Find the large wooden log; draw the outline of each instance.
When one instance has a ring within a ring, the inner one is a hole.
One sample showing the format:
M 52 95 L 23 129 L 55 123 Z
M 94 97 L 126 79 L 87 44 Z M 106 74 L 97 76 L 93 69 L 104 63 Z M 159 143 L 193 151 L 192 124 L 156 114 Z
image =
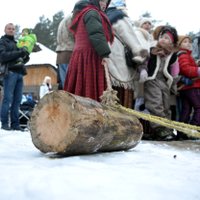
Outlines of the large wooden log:
M 50 152 L 66 155 L 89 154 L 99 152 L 122 150 L 126 150 L 135 147 L 140 142 L 143 131 L 141 124 L 137 118 L 128 114 L 104 105 L 91 99 L 78 96 L 62 91 L 56 91 L 44 96 L 39 102 L 33 112 L 30 121 L 30 130 L 33 143 L 39 150 L 45 153 Z

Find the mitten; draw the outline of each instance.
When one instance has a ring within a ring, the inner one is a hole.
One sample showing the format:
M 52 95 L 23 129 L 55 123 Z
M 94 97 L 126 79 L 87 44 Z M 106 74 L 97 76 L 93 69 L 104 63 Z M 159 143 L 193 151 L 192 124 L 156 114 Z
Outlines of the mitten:
M 149 55 L 148 51 L 145 49 L 143 49 L 137 53 L 136 54 L 132 59 L 132 60 L 138 64 L 141 64 L 146 63 L 144 62 L 148 59 Z
M 25 65 L 30 59 L 29 55 L 28 55 L 23 58 L 24 62 Z
M 146 58 L 144 57 L 138 56 L 136 56 L 132 58 L 133 61 L 138 64 L 143 64 L 146 60 Z
M 140 52 L 140 56 L 144 58 L 147 58 L 149 55 L 148 50 L 144 49 L 143 48 Z
M 177 62 L 175 62 L 175 63 L 171 65 L 171 73 L 172 77 L 177 77 L 180 71 L 179 63 Z
M 24 48 L 20 48 L 19 50 L 20 54 L 20 57 L 24 57 L 26 54 L 26 50 Z
M 183 84 L 188 86 L 193 84 L 193 81 L 189 78 L 183 76 L 180 80 Z
M 140 77 L 139 81 L 140 83 L 144 83 L 147 79 L 148 78 L 148 74 L 146 70 L 144 68 L 140 73 Z
M 29 54 L 29 53 L 26 48 L 25 49 L 24 47 L 19 49 L 20 51 L 20 56 L 22 57 L 30 55 Z

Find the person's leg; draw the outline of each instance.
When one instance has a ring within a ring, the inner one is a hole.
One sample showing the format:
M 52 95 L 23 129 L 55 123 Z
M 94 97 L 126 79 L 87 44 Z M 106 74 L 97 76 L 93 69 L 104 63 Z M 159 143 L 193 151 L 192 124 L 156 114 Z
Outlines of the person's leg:
M 192 106 L 194 111 L 193 114 L 192 118 L 190 123 L 194 125 L 200 126 L 200 88 L 193 88 L 195 89 L 191 89 L 188 96 L 190 102 Z
M 191 104 L 189 99 L 190 93 L 189 95 L 188 91 L 181 91 L 180 94 L 180 98 L 182 103 L 182 107 L 180 115 L 180 120 L 179 120 L 180 122 L 189 123 L 190 115 L 192 109 Z
M 65 81 L 68 65 L 69 64 L 59 64 L 58 67 L 58 71 L 61 84 L 63 90 Z
M 192 106 L 191 105 L 188 97 L 190 96 L 190 95 L 187 90 L 185 91 L 180 91 L 180 95 L 179 98 L 181 102 L 181 107 L 179 121 L 182 122 L 186 123 L 190 123 L 190 114 L 192 110 Z M 180 131 L 177 131 L 177 140 L 186 140 L 190 138 L 184 133 Z
M 3 85 L 4 85 L 3 87 L 4 93 L 2 102 L 1 113 L 1 118 L 2 128 L 7 129 L 7 131 L 10 127 L 9 126 L 9 116 L 10 106 L 12 102 L 13 98 L 13 94 L 15 86 L 16 80 L 16 74 L 12 72 L 8 72 L 10 73 L 4 78 Z
M 15 130 L 20 130 L 19 119 L 19 111 L 22 98 L 23 90 L 23 76 L 21 74 L 17 74 L 17 79 L 13 95 L 13 101 L 11 105 L 11 128 Z

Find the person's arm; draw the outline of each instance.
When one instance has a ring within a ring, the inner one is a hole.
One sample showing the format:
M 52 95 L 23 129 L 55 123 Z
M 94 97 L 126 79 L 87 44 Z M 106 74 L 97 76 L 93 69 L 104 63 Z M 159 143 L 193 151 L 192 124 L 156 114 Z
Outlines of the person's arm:
M 89 40 L 91 41 L 92 45 L 99 56 L 103 57 L 101 58 L 108 57 L 111 52 L 107 41 L 105 36 L 103 28 L 102 23 L 100 16 L 97 11 L 92 10 L 85 14 L 84 18 L 84 22 L 86 26 L 86 31 L 88 32 Z
M 179 62 L 180 70 L 180 74 L 189 78 L 194 78 L 199 76 L 198 71 L 198 67 L 194 61 L 192 63 L 192 58 L 191 60 L 190 55 L 186 54 L 183 54 L 179 56 Z
M 25 56 L 27 54 L 25 49 L 21 48 L 22 49 L 18 49 L 16 46 L 16 49 L 12 50 L 7 49 L 6 45 L 4 44 L 6 43 L 1 40 L 0 41 L 0 62 L 5 63 L 14 61 L 19 58 Z

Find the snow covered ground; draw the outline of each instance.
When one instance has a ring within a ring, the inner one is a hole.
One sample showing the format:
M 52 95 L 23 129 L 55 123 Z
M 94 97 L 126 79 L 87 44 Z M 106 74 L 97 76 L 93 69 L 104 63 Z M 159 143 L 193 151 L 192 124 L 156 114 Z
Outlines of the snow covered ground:
M 30 132 L 22 132 L 14 131 L 12 132 L 0 130 L 0 200 L 200 200 L 200 141 L 178 142 L 155 142 L 143 141 L 133 149 L 126 151 L 115 152 L 81 156 L 58 158 L 48 154 L 41 153 L 33 144 L 31 140 Z

